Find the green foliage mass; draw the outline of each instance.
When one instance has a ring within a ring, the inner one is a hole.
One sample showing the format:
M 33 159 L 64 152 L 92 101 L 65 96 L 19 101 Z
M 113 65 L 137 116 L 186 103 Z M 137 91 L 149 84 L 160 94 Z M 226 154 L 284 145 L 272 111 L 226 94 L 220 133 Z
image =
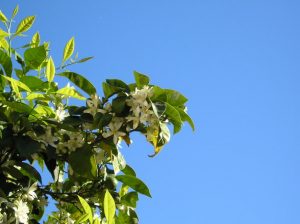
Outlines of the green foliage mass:
M 193 122 L 186 112 L 186 98 L 177 91 L 163 88 L 150 84 L 150 78 L 138 72 L 134 72 L 135 83 L 127 84 L 117 79 L 107 79 L 102 85 L 103 97 L 99 97 L 93 84 L 83 76 L 67 69 L 72 65 L 89 61 L 92 57 L 79 59 L 74 55 L 75 41 L 73 37 L 67 42 L 62 54 L 61 64 L 57 66 L 51 56 L 48 42 L 42 42 L 39 33 L 35 33 L 29 42 L 17 49 L 12 44 L 16 38 L 23 38 L 35 21 L 35 16 L 29 16 L 20 21 L 14 30 L 12 22 L 18 11 L 17 6 L 10 19 L 0 10 L 0 20 L 3 25 L 0 32 L 0 223 L 38 223 L 42 218 L 49 199 L 56 201 L 57 210 L 48 216 L 46 223 L 56 223 L 125 224 L 138 223 L 138 217 L 135 211 L 140 193 L 151 198 L 150 191 L 145 183 L 137 177 L 135 172 L 125 161 L 118 145 L 123 141 L 131 145 L 131 132 L 138 132 L 145 136 L 146 140 L 154 146 L 154 157 L 170 139 L 169 125 L 173 125 L 174 133 L 180 132 L 183 122 L 188 122 L 194 130 Z M 36 166 L 49 171 L 53 179 L 50 183 L 45 183 Z M 57 76 L 67 79 L 71 84 L 62 87 L 55 81 Z M 69 103 L 69 97 L 80 100 L 75 106 Z

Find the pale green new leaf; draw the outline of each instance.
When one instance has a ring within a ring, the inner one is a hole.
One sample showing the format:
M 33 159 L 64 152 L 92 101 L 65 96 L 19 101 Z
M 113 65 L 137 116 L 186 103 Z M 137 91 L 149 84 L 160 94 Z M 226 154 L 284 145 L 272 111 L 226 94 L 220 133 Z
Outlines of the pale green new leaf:
M 11 85 L 16 85 L 21 88 L 29 92 L 31 92 L 30 88 L 25 84 L 19 81 L 7 76 L 2 76 L 13 84 Z
M 75 41 L 73 36 L 67 43 L 64 49 L 63 58 L 63 62 L 67 61 L 72 55 L 74 51 L 75 45 Z
M 25 18 L 19 23 L 19 24 L 15 33 L 15 35 L 18 35 L 25 32 L 30 29 L 34 22 L 35 18 L 35 16 L 29 16 Z
M 6 39 L 4 38 L 1 39 L 0 37 L 0 48 L 2 48 L 7 51 L 8 51 L 9 47 L 9 45 Z
M 86 98 L 79 93 L 79 92 L 74 89 L 74 87 L 67 86 L 65 87 L 64 87 L 60 89 L 55 93 L 59 94 L 64 95 L 68 97 L 72 97 L 80 100 L 86 100 Z
M 81 197 L 78 195 L 79 200 L 86 214 L 88 214 L 88 218 L 91 224 L 93 221 L 93 213 L 91 208 L 85 199 Z
M 19 6 L 17 4 L 13 11 L 12 18 L 14 18 L 17 14 L 19 10 Z
M 0 20 L 4 23 L 8 22 L 7 21 L 7 18 L 1 10 L 0 11 Z
M 1 29 L 0 30 L 0 39 L 1 39 L 5 37 L 9 36 L 9 34 Z
M 55 67 L 52 57 L 50 57 L 47 63 L 46 68 L 46 77 L 49 82 L 52 82 L 54 78 L 55 74 Z
M 31 42 L 31 46 L 34 47 L 38 47 L 40 43 L 40 36 L 39 32 L 36 32 L 33 36 Z
M 114 223 L 114 218 L 116 210 L 115 202 L 112 196 L 111 195 L 108 190 L 106 190 L 104 198 L 104 213 L 106 218 L 108 222 L 108 224 L 110 224 Z

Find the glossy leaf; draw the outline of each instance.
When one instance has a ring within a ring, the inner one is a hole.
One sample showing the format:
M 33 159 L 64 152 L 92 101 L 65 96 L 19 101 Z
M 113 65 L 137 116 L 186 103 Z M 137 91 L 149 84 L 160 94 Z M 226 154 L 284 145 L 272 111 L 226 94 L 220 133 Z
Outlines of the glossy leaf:
M 165 92 L 167 96 L 167 101 L 170 105 L 175 106 L 179 106 L 183 105 L 187 102 L 187 98 L 180 93 L 174 90 L 166 89 Z
M 24 90 L 29 91 L 27 92 L 31 92 L 30 88 L 25 84 L 17 80 L 10 77 L 4 76 L 2 77 L 6 79 L 9 81 L 13 84 L 16 85 Z
M 174 134 L 180 131 L 182 123 L 181 118 L 179 113 L 176 109 L 176 108 L 167 103 L 166 104 L 166 108 L 165 113 L 171 122 L 174 126 Z
M 44 46 L 38 46 L 40 47 L 31 48 L 27 49 L 24 53 L 24 58 L 26 65 L 33 69 L 37 69 L 43 63 L 46 58 L 46 51 Z
M 9 50 L 9 45 L 6 39 L 4 38 L 1 39 L 0 37 L 0 48 L 2 48 L 7 51 Z
M 47 63 L 46 68 L 46 77 L 48 81 L 48 82 L 52 82 L 54 78 L 55 74 L 55 67 L 52 57 L 50 57 Z
M 149 197 L 151 197 L 150 191 L 149 190 L 145 183 L 141 181 L 141 180 L 133 176 L 129 175 L 118 175 L 120 176 L 116 176 L 116 179 L 123 183 L 127 185 L 134 190 Z
M 195 126 L 193 121 L 189 115 L 182 109 L 181 108 L 177 108 L 177 110 L 180 114 L 181 120 L 183 121 L 187 121 L 192 129 L 194 132 L 195 130 Z
M 116 210 L 115 202 L 113 198 L 108 190 L 106 190 L 104 198 L 104 213 L 106 218 L 108 222 L 108 224 L 113 224 L 114 222 L 114 218 Z
M 72 55 L 74 51 L 75 45 L 75 41 L 73 36 L 67 43 L 65 46 L 63 56 L 63 62 L 67 61 Z
M 20 78 L 20 82 L 24 83 L 25 85 L 29 87 L 32 91 L 41 90 L 43 89 L 43 86 L 44 82 L 40 79 L 34 76 L 23 76 Z
M 25 18 L 19 23 L 19 24 L 16 30 L 15 35 L 18 35 L 25 32 L 29 30 L 33 24 L 35 20 L 35 16 L 29 16 Z
M 73 72 L 65 72 L 57 74 L 57 75 L 66 77 L 78 87 L 87 93 L 87 94 L 92 95 L 96 93 L 96 89 L 91 82 L 81 75 Z

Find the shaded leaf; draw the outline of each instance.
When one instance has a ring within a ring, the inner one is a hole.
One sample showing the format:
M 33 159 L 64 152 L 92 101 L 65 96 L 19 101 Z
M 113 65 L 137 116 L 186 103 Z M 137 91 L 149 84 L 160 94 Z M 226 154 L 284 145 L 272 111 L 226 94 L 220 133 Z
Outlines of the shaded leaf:
M 93 152 L 88 148 L 84 147 L 77 149 L 69 155 L 69 162 L 73 170 L 78 174 L 84 177 L 91 178 L 92 178 L 96 177 L 97 173 L 97 167 Z
M 12 63 L 10 57 L 7 55 L 9 54 L 7 54 L 1 50 L 0 51 L 0 63 L 2 66 L 5 72 L 6 76 L 11 76 L 12 72 Z
M 182 123 L 181 118 L 179 113 L 176 109 L 176 108 L 171 105 L 167 103 L 166 104 L 166 108 L 165 113 L 167 116 L 169 120 L 170 120 L 174 127 L 174 134 L 180 131 Z
M 42 179 L 40 173 L 32 166 L 26 163 L 22 162 L 23 163 L 17 163 L 17 165 L 21 167 L 20 172 L 24 175 L 28 177 L 32 180 L 34 181 L 32 182 L 40 181 L 38 182 L 42 183 Z
M 41 146 L 40 143 L 34 140 L 27 136 L 19 136 L 15 138 L 16 149 L 17 149 L 20 155 L 21 156 L 26 158 L 30 158 L 32 154 L 36 153 L 40 150 Z
M 181 119 L 183 121 L 187 121 L 192 129 L 194 132 L 195 130 L 195 126 L 193 121 L 189 115 L 182 109 L 180 108 L 176 108 L 179 113 L 180 113 Z

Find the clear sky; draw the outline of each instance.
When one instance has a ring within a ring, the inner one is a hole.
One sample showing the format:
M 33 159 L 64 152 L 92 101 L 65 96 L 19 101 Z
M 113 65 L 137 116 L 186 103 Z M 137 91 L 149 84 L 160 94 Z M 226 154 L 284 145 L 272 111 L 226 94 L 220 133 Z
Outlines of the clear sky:
M 103 79 L 115 77 L 129 82 L 133 81 L 132 71 L 137 70 L 150 76 L 153 83 L 166 87 L 179 90 L 189 98 L 188 106 L 190 115 L 194 118 L 197 129 L 194 134 L 186 124 L 182 133 L 174 136 L 172 140 L 157 157 L 151 159 L 146 156 L 152 153 L 152 149 L 140 136 L 136 136 L 132 147 L 122 149 L 127 158 L 128 163 L 136 169 L 139 177 L 147 183 L 151 190 L 153 199 L 141 197 L 138 210 L 141 224 L 165 223 L 176 224 L 300 224 L 300 108 L 299 103 L 300 85 L 300 2 L 295 0 L 251 0 L 246 1 L 236 0 L 174 0 L 170 1 L 156 0 L 126 0 L 120 1 L 88 0 L 84 1 L 56 0 L 47 1 L 35 0 L 2 0 L 1 9 L 6 13 L 11 11 L 18 2 L 20 6 L 19 19 L 32 14 L 38 17 L 32 30 L 39 30 L 43 40 L 51 40 L 52 53 L 59 64 L 64 46 L 71 36 L 75 36 L 76 48 L 80 57 L 93 56 L 95 60 L 72 68 L 77 72 L 86 75 L 100 89 Z

